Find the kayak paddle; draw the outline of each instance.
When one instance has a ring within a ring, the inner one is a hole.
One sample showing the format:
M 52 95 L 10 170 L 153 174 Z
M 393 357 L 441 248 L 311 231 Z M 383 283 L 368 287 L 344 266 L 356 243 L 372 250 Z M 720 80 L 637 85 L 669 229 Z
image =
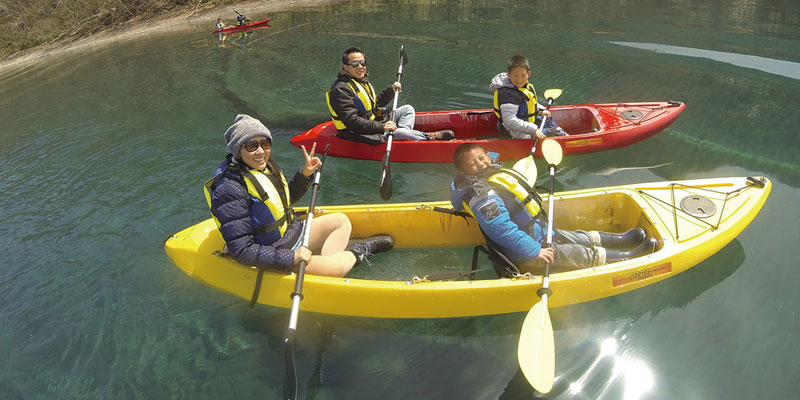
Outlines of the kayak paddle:
M 538 145 L 538 138 L 537 138 L 532 149 L 531 150 L 528 157 L 517 161 L 512 168 L 535 182 L 537 177 L 536 166 L 533 160 L 533 156 L 536 150 L 536 146 Z M 544 95 L 548 102 L 547 109 L 549 109 L 555 99 L 557 99 L 562 93 L 562 89 L 549 89 L 544 92 Z M 547 117 L 543 116 L 540 126 L 544 126 Z
M 559 97 L 562 93 L 562 89 L 549 89 L 545 91 L 544 95 L 547 102 L 546 109 L 549 110 L 554 100 Z M 544 128 L 546 121 L 547 117 L 543 115 L 539 128 L 544 132 Z
M 393 131 L 389 131 L 388 135 L 386 151 L 382 163 L 382 170 L 380 182 L 380 195 L 385 200 L 389 200 L 392 196 L 393 189 L 392 184 L 390 166 L 390 157 L 393 135 Z M 397 76 L 397 82 L 400 81 L 402 74 L 403 66 L 408 63 L 408 58 L 404 50 L 404 46 L 401 44 L 400 51 L 400 63 Z M 394 96 L 392 110 L 389 117 L 389 121 L 394 121 L 394 118 L 397 106 L 399 91 L 396 90 Z
M 296 278 L 295 286 L 295 290 L 291 293 L 292 303 L 287 333 L 284 343 L 285 369 L 284 394 L 284 399 L 296 399 L 297 393 L 297 381 L 293 348 L 293 336 L 296 329 L 300 301 L 303 299 L 302 288 L 305 270 L 307 263 L 304 261 L 300 261 Z M 315 173 L 312 185 L 312 193 L 306 221 L 304 228 L 302 242 L 302 247 L 307 247 L 309 242 L 311 225 L 313 218 L 322 167 L 324 163 L 330 143 L 325 146 L 320 167 Z
M 553 294 L 549 287 L 549 279 L 550 263 L 546 263 L 542 286 L 536 293 L 542 299 L 532 307 L 525 318 L 521 331 L 518 349 L 518 359 L 522 372 L 534 389 L 541 393 L 548 393 L 552 388 L 554 381 L 555 365 L 553 328 L 547 305 L 548 297 Z M 553 235 L 554 195 L 554 178 L 556 166 L 561 162 L 563 153 L 560 144 L 552 139 L 545 139 L 542 145 L 542 151 L 545 159 L 549 165 L 550 175 L 550 187 L 548 217 L 547 244 L 551 248 Z
M 233 11 L 236 13 L 238 14 L 236 15 L 243 17 L 243 21 L 250 21 L 250 19 L 244 15 L 235 10 Z

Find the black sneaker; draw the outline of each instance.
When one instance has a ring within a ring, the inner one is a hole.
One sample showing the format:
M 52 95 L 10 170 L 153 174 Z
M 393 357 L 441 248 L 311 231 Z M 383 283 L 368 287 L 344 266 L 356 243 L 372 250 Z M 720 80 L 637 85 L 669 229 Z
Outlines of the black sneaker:
M 451 140 L 455 138 L 454 132 L 451 130 L 440 130 L 442 131 L 428 132 L 425 133 L 429 140 L 440 141 L 447 141 Z
M 356 257 L 357 261 L 356 266 L 367 257 L 377 253 L 387 251 L 393 248 L 394 243 L 392 237 L 384 234 L 385 235 L 378 235 L 367 238 L 357 242 L 347 247 L 346 250 L 352 252 Z
M 555 129 L 553 133 L 553 136 L 557 137 L 564 136 L 569 136 L 569 134 L 560 127 L 559 127 Z

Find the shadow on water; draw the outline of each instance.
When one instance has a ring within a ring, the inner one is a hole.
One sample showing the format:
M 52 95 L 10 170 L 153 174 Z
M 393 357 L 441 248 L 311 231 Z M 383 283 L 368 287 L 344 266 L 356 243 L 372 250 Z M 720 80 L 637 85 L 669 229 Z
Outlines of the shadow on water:
M 237 110 L 237 113 L 243 114 L 247 114 L 262 121 L 267 119 L 255 109 L 250 107 L 246 101 L 241 98 L 233 91 L 224 86 L 224 82 L 219 84 L 218 89 L 221 97 L 227 101 L 233 109 Z

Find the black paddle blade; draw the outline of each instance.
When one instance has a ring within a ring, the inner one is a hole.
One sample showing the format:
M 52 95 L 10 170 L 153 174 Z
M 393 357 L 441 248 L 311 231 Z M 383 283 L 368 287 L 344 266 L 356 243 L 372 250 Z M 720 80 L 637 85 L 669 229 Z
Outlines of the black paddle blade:
M 400 61 L 401 65 L 405 66 L 408 62 L 409 61 L 403 45 L 401 45 L 400 54 Z
M 285 368 L 284 393 L 284 399 L 293 400 L 297 398 L 297 380 L 296 373 L 293 350 L 293 332 L 289 331 L 284 342 Z
M 380 185 L 380 193 L 381 197 L 385 200 L 391 199 L 393 192 L 391 173 L 389 159 L 389 153 L 387 152 L 383 158 L 382 167 L 382 173 Z

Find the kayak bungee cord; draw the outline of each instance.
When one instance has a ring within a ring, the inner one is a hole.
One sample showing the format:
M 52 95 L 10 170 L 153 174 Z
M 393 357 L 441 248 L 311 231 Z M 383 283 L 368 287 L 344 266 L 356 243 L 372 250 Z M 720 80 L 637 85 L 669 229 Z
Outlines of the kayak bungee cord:
M 637 121 L 633 121 L 633 119 L 629 118 L 623 118 L 630 121 L 635 125 L 639 125 L 644 122 L 647 121 L 651 114 L 656 111 L 665 109 L 671 107 L 679 107 L 682 103 L 674 101 L 669 101 L 667 106 L 660 105 L 658 106 L 649 107 L 645 105 L 637 105 L 635 107 L 648 108 L 647 113 L 639 117 Z M 598 111 L 617 117 L 618 113 L 607 110 L 607 109 L 602 108 Z M 619 108 L 629 108 L 633 107 L 631 104 L 621 103 L 616 105 Z
M 676 239 L 679 239 L 677 216 L 677 211 L 680 211 L 687 216 L 707 225 L 713 230 L 718 229 L 723 217 L 725 206 L 732 195 L 747 189 L 755 187 L 762 188 L 766 185 L 760 178 L 751 177 L 747 177 L 747 185 L 728 192 L 717 191 L 709 188 L 688 185 L 677 183 L 668 184 L 671 191 L 671 204 L 649 193 L 642 190 L 637 190 L 638 193 L 642 195 L 657 201 L 671 208 L 675 226 L 675 233 Z M 716 194 L 725 196 L 722 201 L 722 205 L 716 225 L 709 223 L 700 217 L 689 212 L 680 207 L 675 204 L 674 191 L 676 187 L 680 189 L 692 189 L 709 192 Z

